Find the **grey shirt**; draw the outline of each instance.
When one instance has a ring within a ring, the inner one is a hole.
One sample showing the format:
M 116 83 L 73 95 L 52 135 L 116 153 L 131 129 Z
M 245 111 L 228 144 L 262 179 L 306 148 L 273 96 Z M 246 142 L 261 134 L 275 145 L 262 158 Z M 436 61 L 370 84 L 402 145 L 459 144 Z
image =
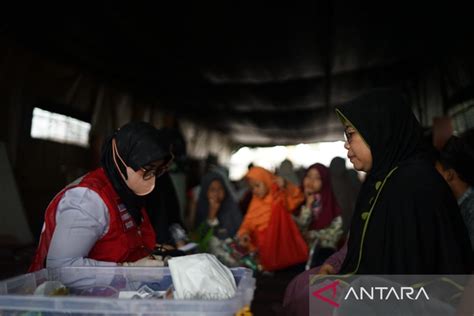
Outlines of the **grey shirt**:
M 56 213 L 56 226 L 53 233 L 47 257 L 46 266 L 49 268 L 69 266 L 116 266 L 116 262 L 111 262 L 99 261 L 87 258 L 88 254 L 98 240 L 108 232 L 110 219 L 107 207 L 99 195 L 94 191 L 90 189 L 81 187 L 77 187 L 66 191 L 58 205 Z
M 460 208 L 461 214 L 468 230 L 472 248 L 474 249 L 474 191 L 473 187 L 469 187 L 467 191 L 458 199 L 458 204 Z

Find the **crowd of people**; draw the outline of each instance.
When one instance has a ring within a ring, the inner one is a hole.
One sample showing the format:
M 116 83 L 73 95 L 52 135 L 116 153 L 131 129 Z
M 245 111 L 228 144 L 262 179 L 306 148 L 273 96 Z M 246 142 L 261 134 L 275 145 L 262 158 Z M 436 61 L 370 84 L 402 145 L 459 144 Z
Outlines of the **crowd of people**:
M 186 244 L 196 243 L 195 251 L 212 253 L 228 266 L 247 266 L 259 273 L 276 271 L 298 266 L 301 272 L 287 287 L 283 307 L 290 315 L 304 313 L 308 307 L 309 274 L 470 274 L 473 270 L 474 228 L 474 151 L 464 138 L 453 136 L 435 156 L 424 148 L 421 127 L 402 94 L 394 90 L 375 90 L 335 109 L 346 139 L 347 156 L 355 170 L 347 169 L 345 158 L 335 157 L 329 167 L 317 162 L 298 173 L 287 159 L 275 171 L 251 165 L 242 183 L 238 186 L 229 180 L 227 170 L 214 161 L 207 165 L 198 185 L 186 188 L 188 201 L 184 204 L 178 200 L 177 188 L 172 176 L 178 170 L 176 160 L 185 154 L 176 151 L 176 139 L 144 122 L 127 124 L 114 132 L 104 144 L 100 167 L 72 183 L 57 194 L 48 206 L 38 248 L 30 272 L 46 267 L 75 266 L 165 266 L 167 255 L 185 255 Z M 361 182 L 358 172 L 366 175 Z

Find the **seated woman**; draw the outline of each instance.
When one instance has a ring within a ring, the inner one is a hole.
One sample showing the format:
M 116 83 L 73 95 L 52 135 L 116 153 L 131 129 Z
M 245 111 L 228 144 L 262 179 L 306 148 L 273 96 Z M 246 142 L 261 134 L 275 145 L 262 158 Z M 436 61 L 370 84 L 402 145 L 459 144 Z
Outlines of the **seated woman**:
M 252 190 L 252 198 L 248 210 L 240 227 L 238 232 L 238 236 L 241 246 L 246 247 L 251 251 L 258 251 L 262 260 L 262 253 L 268 254 L 268 250 L 279 241 L 271 240 L 268 236 L 269 232 L 275 232 L 275 230 L 287 225 L 290 230 L 284 231 L 286 238 L 282 241 L 296 240 L 297 245 L 303 243 L 305 248 L 304 241 L 296 226 L 291 219 L 290 215 L 302 202 L 304 198 L 300 189 L 296 186 L 284 181 L 282 178 L 278 178 L 269 171 L 260 167 L 252 167 L 247 174 L 246 177 Z M 306 253 L 302 258 L 286 258 L 287 262 L 296 261 L 292 264 L 300 263 L 307 260 L 307 248 Z M 279 227 L 269 226 L 270 222 L 283 218 L 286 213 L 287 217 L 278 223 Z M 288 249 L 288 244 L 281 244 L 281 248 L 283 252 L 291 253 L 292 249 Z M 283 267 L 287 263 L 279 262 L 275 262 L 275 266 Z M 269 265 L 266 266 L 262 261 L 263 268 L 268 269 Z M 283 208 L 285 214 L 280 214 Z M 295 255 L 301 257 L 301 253 Z
M 449 188 L 438 173 L 430 160 L 426 159 L 420 149 L 422 130 L 407 101 L 399 92 L 392 90 L 376 90 L 336 109 L 337 114 L 344 125 L 346 138 L 345 147 L 348 151 L 348 157 L 356 170 L 368 172 L 358 197 L 351 225 L 345 258 L 338 273 L 346 274 L 470 274 L 472 270 L 472 255 L 468 236 L 455 200 Z M 309 307 L 308 292 L 287 292 L 284 308 L 287 314 L 296 315 L 307 315 Z M 307 274 L 302 282 L 309 282 Z M 299 275 L 292 283 L 303 277 Z
M 367 172 L 367 177 L 361 189 L 355 209 L 351 227 L 347 255 L 339 273 L 382 274 L 442 274 L 470 273 L 472 258 L 467 233 L 458 210 L 457 203 L 446 184 L 439 175 L 433 165 L 421 152 L 421 127 L 405 98 L 396 90 L 378 90 L 337 108 L 336 112 L 344 125 L 346 138 L 345 147 L 348 151 L 348 157 L 356 170 Z
M 127 124 L 113 133 L 104 144 L 101 159 L 101 167 L 88 173 L 67 186 L 57 194 L 47 208 L 45 215 L 45 221 L 36 253 L 29 271 L 34 271 L 47 267 L 80 266 L 164 266 L 163 262 L 150 255 L 155 247 L 155 233 L 146 213 L 144 196 L 148 195 L 155 188 L 155 179 L 166 172 L 172 159 L 168 141 L 161 132 L 148 123 L 138 122 Z
M 204 176 L 201 182 L 201 188 L 197 204 L 196 214 L 198 227 L 197 231 L 198 235 L 199 247 L 201 251 L 207 251 L 210 238 L 214 236 L 220 239 L 233 238 L 242 222 L 242 216 L 238 205 L 231 193 L 229 183 L 219 172 L 211 171 Z
M 300 213 L 295 219 L 307 242 L 310 250 L 310 257 L 307 265 L 307 269 L 320 265 L 337 249 L 337 245 L 342 235 L 342 220 L 340 208 L 332 191 L 329 169 L 320 163 L 317 163 L 310 166 L 307 170 L 303 179 L 303 188 L 305 200 L 300 209 Z

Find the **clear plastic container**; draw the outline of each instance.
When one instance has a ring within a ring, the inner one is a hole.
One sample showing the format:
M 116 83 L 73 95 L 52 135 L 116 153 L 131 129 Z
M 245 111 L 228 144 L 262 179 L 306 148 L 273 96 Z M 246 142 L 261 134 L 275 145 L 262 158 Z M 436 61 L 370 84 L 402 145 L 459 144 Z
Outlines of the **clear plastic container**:
M 55 269 L 44 269 L 34 273 L 25 274 L 0 282 L 0 309 L 3 315 L 54 315 L 68 314 L 73 315 L 162 315 L 233 315 L 251 304 L 255 287 L 255 280 L 250 269 L 242 268 L 231 268 L 236 281 L 237 289 L 236 295 L 231 299 L 223 300 L 184 300 L 162 299 L 124 299 L 118 298 L 121 291 L 136 291 L 145 285 L 156 291 L 166 291 L 172 284 L 171 274 L 168 268 L 110 267 L 66 267 Z M 68 296 L 37 296 L 33 295 L 36 288 L 46 281 L 59 281 L 67 287 L 70 293 Z

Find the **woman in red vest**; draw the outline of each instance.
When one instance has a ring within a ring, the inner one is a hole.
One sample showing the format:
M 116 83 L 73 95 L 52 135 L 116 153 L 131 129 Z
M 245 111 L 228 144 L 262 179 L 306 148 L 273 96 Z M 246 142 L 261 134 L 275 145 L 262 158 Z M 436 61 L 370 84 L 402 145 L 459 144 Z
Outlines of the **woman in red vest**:
M 138 122 L 125 125 L 108 138 L 103 147 L 100 167 L 71 183 L 56 195 L 47 208 L 39 244 L 32 264 L 29 271 L 34 271 L 47 267 L 80 266 L 162 266 L 163 262 L 149 255 L 155 246 L 155 234 L 149 220 L 144 207 L 144 196 L 150 193 L 155 185 L 155 179 L 167 171 L 173 157 L 168 143 L 161 132 L 148 123 Z

